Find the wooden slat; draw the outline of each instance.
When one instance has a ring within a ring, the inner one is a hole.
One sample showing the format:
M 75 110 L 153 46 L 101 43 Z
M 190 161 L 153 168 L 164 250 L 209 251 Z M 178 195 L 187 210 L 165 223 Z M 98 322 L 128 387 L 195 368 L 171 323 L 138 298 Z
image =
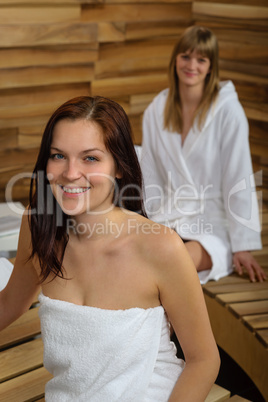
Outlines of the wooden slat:
M 4 125 L 6 120 L 20 118 L 26 116 L 30 117 L 39 116 L 45 113 L 50 114 L 65 101 L 74 97 L 84 95 L 89 95 L 89 86 L 87 83 L 66 84 L 62 85 L 58 85 L 37 87 L 29 89 L 30 88 L 23 88 L 15 90 L 11 89 L 0 91 L 0 120 Z M 19 126 L 19 131 L 23 132 L 23 126 Z M 25 104 L 25 98 L 27 98 L 27 104 Z M 35 124 L 31 124 L 30 126 L 35 126 Z
M 84 45 L 80 45 L 60 46 L 55 46 L 31 48 L 20 48 L 16 47 L 9 49 L 0 48 L 0 68 L 10 68 L 29 67 L 34 65 L 37 66 L 65 65 L 72 64 L 86 64 L 94 62 L 98 59 L 98 48 L 97 44 Z M 0 30 L 1 32 L 1 25 Z
M 105 3 L 110 4 L 126 4 L 141 3 L 145 3 L 145 1 L 143 0 L 105 0 Z M 164 3 L 192 3 L 192 0 L 165 0 Z M 163 0 L 146 0 L 146 3 L 151 3 L 155 4 L 159 3 L 163 3 Z
M 153 38 L 156 37 L 161 39 L 165 36 L 168 37 L 172 35 L 173 36 L 179 37 L 188 25 L 192 22 L 186 20 L 179 23 L 178 25 L 177 21 L 169 21 L 147 22 L 149 21 L 143 22 L 131 22 L 126 24 L 126 33 L 125 31 L 126 40 L 143 39 Z
M 9 128 L 11 129 L 0 129 L 0 149 L 4 150 L 7 149 L 11 148 L 15 148 L 18 146 L 17 135 L 17 129 L 13 128 Z
M 23 152 L 18 150 L 12 150 L 4 152 L 0 152 L 0 170 L 3 166 L 5 168 L 14 166 L 14 161 L 16 161 L 16 165 L 21 165 L 22 167 L 25 159 L 26 159 L 28 163 L 34 163 L 36 159 L 37 154 L 35 150 L 24 150 Z
M 252 63 L 252 60 L 247 59 L 247 63 L 244 62 L 239 60 L 231 60 L 224 58 L 224 54 L 223 53 L 222 57 L 219 62 L 219 66 L 221 71 L 239 71 L 242 73 L 249 74 L 249 75 L 266 77 L 266 64 L 258 64 Z
M 212 280 L 203 285 L 204 292 L 205 291 L 210 287 L 215 288 L 219 286 L 221 289 L 222 285 L 235 284 L 242 284 L 249 283 L 249 280 L 243 276 L 239 276 L 238 274 L 234 273 L 230 275 L 222 278 L 218 281 L 217 281 Z
M 45 6 L 38 5 L 37 7 L 24 5 L 25 6 L 1 7 L 0 20 L 0 24 L 12 24 L 14 25 L 24 23 L 29 24 L 33 22 L 38 23 L 47 23 L 79 21 L 80 17 L 80 8 L 78 5 L 68 6 L 66 5 L 61 7 Z
M 123 60 L 126 58 L 131 59 L 149 58 L 151 57 L 155 58 L 160 56 L 166 58 L 166 67 L 168 67 L 168 61 L 172 51 L 173 47 L 176 42 L 176 38 L 171 37 L 163 39 L 162 38 L 142 41 L 141 43 L 137 41 L 132 41 L 124 43 L 119 43 L 115 46 L 109 43 L 100 45 L 99 54 L 99 60 L 106 60 L 109 64 L 109 61 L 118 59 Z
M 240 5 L 238 4 L 242 5 L 261 6 L 267 6 L 267 0 L 235 0 L 235 4 Z M 219 3 L 232 4 L 234 3 L 234 0 L 206 0 L 206 3 Z M 195 0 L 195 2 L 199 2 L 203 3 L 205 1 L 203 0 Z M 14 1 L 16 0 L 12 0 Z
M 253 59 L 255 64 L 263 64 L 267 61 L 268 53 L 266 45 L 254 44 L 248 44 L 246 43 L 242 44 L 239 42 L 234 43 L 230 42 L 225 42 L 220 44 L 220 57 L 223 59 L 230 60 L 235 62 L 242 61 L 252 62 L 252 57 L 256 57 Z M 248 51 L 254 53 L 251 58 L 247 52 L 247 47 L 249 47 Z M 237 73 L 245 74 L 243 72 L 238 70 Z M 263 77 L 264 79 L 266 75 Z M 248 77 L 245 78 L 249 79 Z
M 34 19 L 34 23 L 24 24 L 17 23 L 15 26 L 12 24 L 0 24 L 0 47 L 5 48 L 10 47 L 19 48 L 27 46 L 32 46 L 78 44 L 78 45 L 83 43 L 88 44 L 90 43 L 95 44 L 98 39 L 97 35 L 98 31 L 98 27 L 96 23 L 92 23 L 88 22 L 84 23 L 75 23 L 67 22 L 69 23 L 45 24 L 39 23 L 38 25 Z M 39 53 L 41 53 L 42 49 L 39 49 Z M 13 53 L 11 49 L 9 53 Z M 3 60 L 0 65 L 5 62 Z
M 30 87 L 55 84 L 56 85 L 66 83 L 75 83 L 90 82 L 94 77 L 94 66 L 90 64 L 88 65 L 67 66 L 51 67 L 48 68 L 44 67 L 33 67 L 17 69 L 2 69 L 0 77 L 0 87 L 5 89 L 9 88 Z
M 258 76 L 258 78 L 253 74 L 243 74 L 243 78 L 240 73 L 237 77 L 233 79 L 240 101 L 241 100 L 247 101 L 249 98 L 252 102 L 257 101 L 265 104 L 268 100 L 268 78 Z M 268 143 L 268 139 L 264 138 L 263 144 Z M 259 82 L 263 79 L 263 85 Z M 267 59 L 268 62 L 268 56 Z
M 38 2 L 42 4 L 43 3 L 55 5 L 56 4 L 60 5 L 62 4 L 66 5 L 67 4 L 73 4 L 77 5 L 78 3 L 81 4 L 87 4 L 96 3 L 101 3 L 105 0 L 44 0 L 27 0 L 27 2 L 24 0 L 0 0 L 0 5 L 23 4 L 23 6 L 26 2 L 28 5 L 36 5 Z
M 264 330 L 260 330 L 256 331 L 256 335 L 259 340 L 263 343 L 266 348 L 268 348 L 268 329 L 262 329 Z
M 133 140 L 135 144 L 140 145 L 142 140 L 142 117 L 139 115 L 131 115 L 130 118 L 129 118 L 133 133 L 134 137 Z
M 209 394 L 205 400 L 205 402 L 222 402 L 229 399 L 230 393 L 231 392 L 227 390 L 220 386 L 216 384 L 213 384 L 212 388 Z
M 228 293 L 235 293 L 249 291 L 255 290 L 253 291 L 263 290 L 267 289 L 267 283 L 264 282 L 260 283 L 261 282 L 252 283 L 248 281 L 245 282 L 247 283 L 242 283 L 238 284 L 236 283 L 225 284 L 221 285 L 220 283 L 216 286 L 217 285 L 206 287 L 204 288 L 206 293 L 213 297 L 219 294 Z
M 217 37 L 220 44 L 220 49 L 226 45 L 228 46 L 232 43 L 232 39 L 235 35 L 235 41 L 234 46 L 237 46 L 238 41 L 244 47 L 246 43 L 249 45 L 256 44 L 257 48 L 261 45 L 265 46 L 267 42 L 268 35 L 268 31 L 264 29 L 260 31 L 251 30 L 247 30 L 242 27 L 230 27 L 229 25 L 231 21 L 229 19 L 224 25 L 217 27 L 216 25 L 213 29 L 213 31 Z M 255 58 L 251 59 L 251 63 L 256 63 Z
M 162 73 L 166 75 L 167 59 L 164 57 L 142 57 L 140 58 L 133 58 L 129 59 L 125 58 L 119 59 L 113 59 L 108 62 L 105 60 L 101 60 L 96 63 L 95 77 L 98 79 L 110 77 L 115 77 L 119 74 L 123 74 L 126 75 L 130 73 L 142 73 L 150 71 L 150 72 L 154 71 L 158 73 Z
M 9 326 L 0 332 L 0 349 L 11 345 L 19 341 L 23 341 L 31 338 L 39 334 L 40 334 L 40 322 L 38 314 L 38 306 L 29 310 L 18 319 Z
M 42 367 L 0 384 L 0 400 L 3 401 L 14 402 L 18 402 L 33 401 L 40 398 L 44 395 L 45 384 L 52 378 L 51 374 L 43 367 Z
M 253 331 L 261 329 L 267 329 L 268 327 L 268 314 L 259 314 L 255 315 L 243 316 L 242 320 L 247 326 L 248 327 Z
M 248 119 L 253 119 L 265 122 L 268 122 L 268 114 L 267 116 L 268 109 L 268 105 L 266 104 L 258 104 L 251 102 L 247 101 L 243 101 L 241 102 L 243 106 Z
M 230 399 L 227 400 L 230 402 L 252 402 L 249 400 L 244 398 L 237 395 L 232 396 Z
M 268 293 L 267 288 L 266 290 L 252 291 L 245 292 L 233 293 L 221 294 L 216 296 L 216 300 L 224 304 L 239 302 L 255 301 L 260 300 L 267 300 L 268 298 Z
M 129 112 L 131 114 L 140 114 L 142 115 L 147 106 L 150 104 L 153 99 L 157 94 L 158 93 L 150 93 L 152 94 L 148 94 L 134 95 L 130 96 Z
M 125 77 L 110 79 L 97 80 L 93 81 L 91 85 L 92 95 L 100 95 L 110 97 L 114 97 L 120 95 L 127 95 L 145 93 L 151 93 L 151 92 L 164 89 L 167 85 L 167 78 L 166 74 L 157 74 L 153 75 Z
M 126 28 L 126 23 L 124 22 L 100 22 L 98 25 L 98 41 L 99 43 L 106 42 L 120 42 L 125 40 L 126 38 L 125 32 Z
M 254 301 L 239 303 L 235 303 L 229 304 L 228 308 L 236 315 L 239 317 L 246 315 L 250 315 L 267 313 L 268 315 L 268 301 L 267 299 L 265 300 L 258 301 Z M 266 291 L 267 293 L 267 288 Z
M 221 18 L 236 19 L 244 19 L 263 21 L 268 18 L 268 8 L 266 7 L 246 6 L 242 5 L 217 3 L 197 2 L 193 2 L 193 13 L 196 14 L 210 16 L 220 16 Z
M 170 3 L 154 4 L 153 8 L 150 4 L 139 4 L 124 4 L 124 7 L 120 4 L 87 5 L 83 6 L 81 18 L 82 21 L 97 22 L 119 22 L 126 21 L 124 22 L 141 21 L 156 21 L 160 20 L 171 21 L 177 21 L 191 18 L 191 3 L 182 3 L 174 4 Z
M 221 304 L 214 298 L 204 294 L 206 303 L 208 310 L 213 332 L 217 343 L 222 349 L 233 358 L 249 376 L 263 395 L 268 397 L 268 385 L 267 381 L 268 363 L 268 359 L 267 350 L 255 335 L 254 328 L 249 329 L 249 327 L 245 325 L 245 319 L 249 319 L 251 323 L 255 316 L 258 318 L 260 324 L 260 317 L 265 315 L 249 316 L 245 316 L 241 319 L 239 319 L 233 314 L 227 308 Z M 260 328 L 267 328 L 268 322 L 268 316 L 266 313 L 266 318 L 263 317 Z
M 2 189 L 6 187 L 5 184 L 7 182 L 15 176 L 22 173 L 23 171 L 28 172 L 32 172 L 34 166 L 33 162 L 32 164 L 27 164 L 20 166 L 16 169 L 8 168 L 5 169 L 4 167 L 0 168 L 0 198 L 1 196 L 5 203 L 6 201 L 6 196 Z M 12 190 L 12 194 L 13 200 L 18 200 L 24 196 L 22 195 L 26 195 L 24 197 L 26 200 L 27 198 L 26 205 L 28 204 L 29 186 L 29 179 L 27 185 L 25 180 L 21 181 L 20 179 L 14 186 Z M 26 189 L 19 192 L 18 191 L 18 184 L 22 185 L 21 184 L 22 182 Z M 37 154 L 37 149 L 36 151 L 36 156 Z
M 12 118 L 6 119 L 0 119 L 0 128 L 10 128 L 24 126 L 30 126 L 45 125 L 50 117 L 50 114 L 42 114 L 42 110 L 40 108 L 40 114 L 37 116 L 33 116 L 29 117 L 29 116 L 24 117 L 24 116 L 13 119 Z M 25 159 L 24 163 L 27 164 L 27 159 Z M 14 163 L 14 168 L 16 164 L 17 163 Z
M 18 346 L 15 346 L 7 350 L 0 352 L 0 359 L 1 363 L 0 368 L 0 383 L 14 377 L 25 373 L 32 370 L 43 366 L 43 343 L 41 337 L 22 344 Z

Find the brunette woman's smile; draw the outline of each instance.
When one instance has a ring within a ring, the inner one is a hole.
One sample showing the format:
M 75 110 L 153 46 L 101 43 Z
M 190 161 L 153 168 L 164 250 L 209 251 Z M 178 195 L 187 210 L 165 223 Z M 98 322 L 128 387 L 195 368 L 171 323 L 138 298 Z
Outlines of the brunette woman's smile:
M 71 186 L 59 185 L 62 190 L 63 193 L 65 197 L 74 198 L 75 198 L 83 194 L 91 188 L 89 187 L 75 187 Z

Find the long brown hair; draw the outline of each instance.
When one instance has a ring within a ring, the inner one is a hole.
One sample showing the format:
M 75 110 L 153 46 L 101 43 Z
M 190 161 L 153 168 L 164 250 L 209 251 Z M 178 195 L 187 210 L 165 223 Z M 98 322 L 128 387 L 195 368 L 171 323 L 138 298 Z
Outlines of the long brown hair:
M 41 281 L 43 281 L 52 273 L 56 276 L 63 277 L 63 271 L 62 262 L 68 241 L 67 224 L 68 216 L 61 209 L 52 193 L 46 172 L 55 125 L 60 121 L 65 119 L 74 120 L 83 119 L 95 122 L 101 127 L 104 137 L 104 143 L 107 149 L 112 155 L 122 178 L 116 180 L 117 192 L 124 191 L 124 197 L 115 199 L 113 204 L 146 216 L 142 195 L 142 175 L 136 152 L 133 144 L 131 128 L 127 115 L 121 106 L 112 100 L 100 96 L 93 97 L 83 96 L 69 100 L 57 109 L 50 118 L 44 131 L 37 161 L 33 173 L 31 182 L 29 211 L 32 242 L 32 258 L 37 255 L 41 269 Z
M 194 118 L 198 117 L 198 126 L 200 130 L 204 122 L 209 108 L 216 98 L 219 90 L 219 79 L 218 56 L 218 44 L 216 36 L 209 29 L 198 26 L 194 26 L 186 29 L 174 48 L 171 57 L 168 70 L 169 82 L 169 90 L 164 112 L 164 127 L 170 131 L 181 132 L 183 125 L 181 101 L 179 91 L 179 81 L 176 70 L 176 59 L 178 54 L 196 50 L 201 56 L 206 57 L 210 60 L 210 70 L 205 80 L 205 87 L 202 99 L 195 113 Z

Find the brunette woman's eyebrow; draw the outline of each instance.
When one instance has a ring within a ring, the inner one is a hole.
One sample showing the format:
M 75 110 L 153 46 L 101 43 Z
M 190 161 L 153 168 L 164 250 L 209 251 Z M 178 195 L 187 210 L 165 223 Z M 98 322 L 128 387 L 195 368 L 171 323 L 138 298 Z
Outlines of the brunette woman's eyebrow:
M 104 153 L 104 151 L 98 148 L 91 148 L 83 151 L 81 151 L 81 154 L 85 154 L 90 152 L 99 151 L 103 153 Z
M 90 148 L 86 150 L 81 151 L 81 154 L 86 154 L 90 152 L 98 151 L 104 153 L 104 151 L 96 147 L 97 148 Z M 62 153 L 65 152 L 56 147 L 51 146 L 51 148 L 49 149 Z
M 50 150 L 53 150 L 59 152 L 64 152 L 56 147 L 52 147 L 51 145 Z

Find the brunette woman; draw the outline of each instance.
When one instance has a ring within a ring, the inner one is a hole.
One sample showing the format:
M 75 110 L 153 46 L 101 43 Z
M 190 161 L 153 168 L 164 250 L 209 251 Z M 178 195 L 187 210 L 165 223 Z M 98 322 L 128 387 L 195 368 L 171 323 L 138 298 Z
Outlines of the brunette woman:
M 102 97 L 79 97 L 69 101 L 56 110 L 46 126 L 32 181 L 30 204 L 23 218 L 16 261 L 11 277 L 6 287 L 0 294 L 0 327 L 4 328 L 29 308 L 35 294 L 39 291 L 41 328 L 44 345 L 44 365 L 54 376 L 46 385 L 46 401 L 110 402 L 121 401 L 162 401 L 203 402 L 216 378 L 219 366 L 218 352 L 211 330 L 199 280 L 193 263 L 184 244 L 175 232 L 146 218 L 143 207 L 141 172 L 131 137 L 130 125 L 125 112 L 117 103 Z M 170 322 L 176 332 L 185 356 L 185 362 L 176 357 L 176 349 L 170 339 Z

